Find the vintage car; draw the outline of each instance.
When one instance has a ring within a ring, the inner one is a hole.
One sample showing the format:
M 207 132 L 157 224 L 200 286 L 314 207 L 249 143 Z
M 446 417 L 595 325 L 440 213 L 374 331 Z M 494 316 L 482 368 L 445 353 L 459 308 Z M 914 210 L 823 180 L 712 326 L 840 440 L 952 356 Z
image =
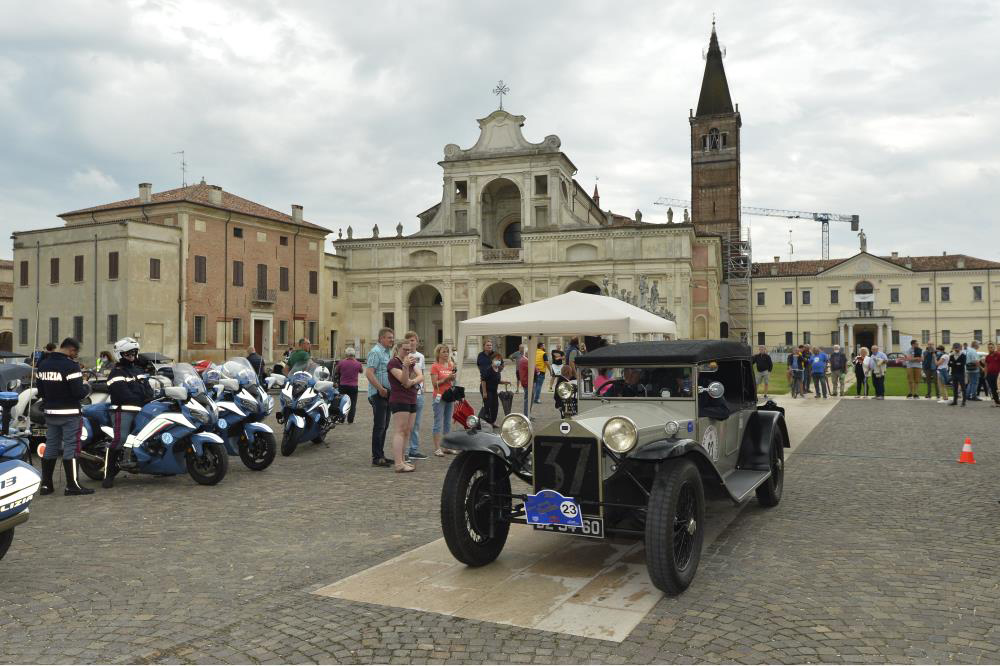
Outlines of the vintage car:
M 749 346 L 729 340 L 631 342 L 608 346 L 578 357 L 576 380 L 556 387 L 563 406 L 560 420 L 538 425 L 520 413 L 509 413 L 496 434 L 473 428 L 446 436 L 444 446 L 462 451 L 450 466 L 442 491 L 441 516 L 443 533 L 452 555 L 469 566 L 482 566 L 496 559 L 504 548 L 511 522 L 591 538 L 625 536 L 645 539 L 646 564 L 653 583 L 667 594 L 679 594 L 691 584 L 699 563 L 704 536 L 706 493 L 741 504 L 755 495 L 762 506 L 773 507 L 780 501 L 783 485 L 784 448 L 790 446 L 783 410 L 771 402 L 758 406 Z M 511 487 L 512 476 L 530 487 Z

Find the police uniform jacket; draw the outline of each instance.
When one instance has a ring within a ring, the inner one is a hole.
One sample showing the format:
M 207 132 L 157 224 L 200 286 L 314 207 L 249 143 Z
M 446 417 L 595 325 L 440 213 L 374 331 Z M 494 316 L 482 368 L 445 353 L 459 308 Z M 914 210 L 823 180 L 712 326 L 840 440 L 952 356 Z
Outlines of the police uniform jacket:
M 61 352 L 52 352 L 37 365 L 37 372 L 39 392 L 44 402 L 44 410 L 46 414 L 56 416 L 81 414 L 80 402 L 88 395 L 79 364 Z
M 111 409 L 116 410 L 134 412 L 140 411 L 142 407 L 153 398 L 153 393 L 148 381 L 149 374 L 138 364 L 125 361 L 119 361 L 109 375 L 107 383 L 110 397 Z

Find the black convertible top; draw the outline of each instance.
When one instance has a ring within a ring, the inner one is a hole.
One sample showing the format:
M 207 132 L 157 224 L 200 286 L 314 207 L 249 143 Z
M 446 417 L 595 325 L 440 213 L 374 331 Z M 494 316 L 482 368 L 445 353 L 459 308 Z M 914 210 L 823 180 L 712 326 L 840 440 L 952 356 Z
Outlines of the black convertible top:
M 697 363 L 716 360 L 733 359 L 749 360 L 751 353 L 750 346 L 740 342 L 727 340 L 676 340 L 674 341 L 659 341 L 631 342 L 609 345 L 580 356 L 576 362 L 578 366 L 596 367 L 666 363 Z

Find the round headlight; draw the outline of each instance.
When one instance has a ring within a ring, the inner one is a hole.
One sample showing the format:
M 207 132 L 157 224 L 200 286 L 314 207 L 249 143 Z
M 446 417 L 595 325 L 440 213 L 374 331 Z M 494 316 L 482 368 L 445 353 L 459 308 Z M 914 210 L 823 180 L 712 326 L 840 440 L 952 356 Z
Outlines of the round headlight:
M 524 415 L 518 413 L 514 413 L 506 416 L 501 425 L 500 432 L 500 436 L 503 442 L 512 448 L 524 448 L 531 442 L 532 436 L 532 430 L 530 422 Z
M 466 420 L 466 425 L 467 429 L 476 429 L 479 425 L 479 418 L 474 415 L 469 415 Z
M 679 423 L 676 421 L 668 421 L 664 427 L 665 432 L 668 437 L 672 437 L 676 435 L 679 430 Z
M 227 429 L 228 427 L 228 422 L 225 420 L 227 419 L 219 418 L 217 424 L 220 429 Z
M 607 422 L 603 430 L 603 439 L 606 445 L 612 450 L 618 453 L 625 453 L 632 449 L 636 444 L 637 440 L 637 428 L 634 422 L 630 419 L 626 417 L 614 417 Z
M 561 382 L 556 389 L 557 394 L 561 399 L 566 400 L 570 399 L 576 391 L 576 385 L 570 382 Z

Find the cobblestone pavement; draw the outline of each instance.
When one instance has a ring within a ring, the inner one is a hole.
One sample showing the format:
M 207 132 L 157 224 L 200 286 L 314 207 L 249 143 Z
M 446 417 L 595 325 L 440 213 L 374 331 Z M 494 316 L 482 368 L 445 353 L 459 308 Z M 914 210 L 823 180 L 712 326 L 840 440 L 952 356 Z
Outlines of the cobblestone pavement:
M 199 487 L 188 478 L 124 477 L 114 489 L 83 498 L 39 497 L 0 569 L 0 659 L 7 662 L 413 662 L 591 663 L 712 662 L 1000 663 L 1000 504 L 1000 443 L 995 436 L 999 414 L 985 404 L 951 408 L 928 401 L 891 403 L 845 400 L 810 435 L 788 462 L 784 501 L 769 511 L 751 502 L 707 550 L 693 586 L 682 597 L 663 599 L 622 644 L 317 597 L 308 592 L 438 538 L 438 494 L 448 459 L 421 461 L 417 474 L 399 475 L 368 465 L 369 408 L 361 404 L 357 423 L 332 432 L 330 448 L 308 445 L 263 473 L 250 472 L 234 457 L 229 476 L 217 487 Z M 954 462 L 965 436 L 971 436 L 979 465 L 959 465 Z M 429 442 L 430 410 L 422 427 Z

